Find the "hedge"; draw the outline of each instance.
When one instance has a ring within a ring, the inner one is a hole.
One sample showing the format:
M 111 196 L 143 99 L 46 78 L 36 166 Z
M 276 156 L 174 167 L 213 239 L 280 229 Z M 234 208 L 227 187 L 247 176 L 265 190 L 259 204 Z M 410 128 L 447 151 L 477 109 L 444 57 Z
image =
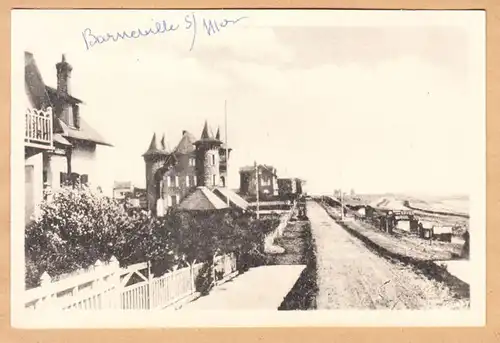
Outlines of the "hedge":
M 172 209 L 161 220 L 144 211 L 129 213 L 124 203 L 95 192 L 83 186 L 76 187 L 63 187 L 41 204 L 40 213 L 25 229 L 26 282 L 27 288 L 39 286 L 40 275 L 46 271 L 53 277 L 89 267 L 98 260 L 108 261 L 112 255 L 116 256 L 122 267 L 139 262 L 151 261 L 154 275 L 160 275 L 177 264 L 210 260 L 215 253 L 237 252 L 246 265 L 255 264 L 262 251 L 263 236 L 278 225 L 279 217 L 272 217 L 260 220 L 237 211 L 200 214 Z

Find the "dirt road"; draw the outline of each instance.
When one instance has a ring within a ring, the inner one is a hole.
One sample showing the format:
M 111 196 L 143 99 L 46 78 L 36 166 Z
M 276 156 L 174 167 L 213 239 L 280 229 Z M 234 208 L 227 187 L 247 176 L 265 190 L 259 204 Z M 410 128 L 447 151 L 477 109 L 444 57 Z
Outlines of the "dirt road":
M 409 267 L 385 259 L 368 250 L 366 246 L 356 238 L 352 236 L 330 218 L 323 208 L 313 200 L 307 203 L 308 216 L 311 222 L 311 228 L 316 250 L 317 278 L 318 292 L 316 302 L 318 309 L 408 309 L 463 308 L 468 306 L 468 301 L 454 298 L 449 289 L 442 284 L 428 279 L 423 275 L 419 275 Z

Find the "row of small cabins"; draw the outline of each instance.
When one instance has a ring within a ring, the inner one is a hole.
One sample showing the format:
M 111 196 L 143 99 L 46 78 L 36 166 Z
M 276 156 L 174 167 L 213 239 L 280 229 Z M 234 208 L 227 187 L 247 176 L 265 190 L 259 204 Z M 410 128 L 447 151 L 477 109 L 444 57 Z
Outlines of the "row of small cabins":
M 367 204 L 356 198 L 350 198 L 341 200 L 335 197 L 326 196 L 322 199 L 329 205 L 335 207 L 339 207 L 344 206 L 344 214 L 347 216 L 353 216 L 359 219 L 367 221 L 379 229 L 388 233 L 392 234 L 395 229 L 404 232 L 417 235 L 422 238 L 427 239 L 435 239 L 451 243 L 453 234 L 453 227 L 440 225 L 438 224 L 420 220 L 418 216 L 410 209 L 399 202 L 390 200 L 386 198 L 382 198 Z

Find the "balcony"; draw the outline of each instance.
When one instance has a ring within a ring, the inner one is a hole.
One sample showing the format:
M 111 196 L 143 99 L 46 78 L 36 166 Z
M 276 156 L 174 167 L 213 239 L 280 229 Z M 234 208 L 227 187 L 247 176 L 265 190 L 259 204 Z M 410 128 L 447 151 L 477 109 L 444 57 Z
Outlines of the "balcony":
M 42 149 L 53 149 L 53 122 L 52 109 L 42 110 L 32 109 L 28 108 L 25 114 L 25 146 L 28 147 Z

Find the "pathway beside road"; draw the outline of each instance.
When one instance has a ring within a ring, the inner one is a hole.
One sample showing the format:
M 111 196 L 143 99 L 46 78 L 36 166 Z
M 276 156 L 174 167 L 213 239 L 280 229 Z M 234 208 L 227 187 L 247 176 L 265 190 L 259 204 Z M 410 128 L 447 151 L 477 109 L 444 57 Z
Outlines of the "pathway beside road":
M 303 265 L 275 265 L 271 266 L 262 266 L 251 269 L 228 282 L 214 288 L 209 294 L 183 306 L 180 310 L 277 310 L 298 279 L 305 266 Z
M 409 267 L 396 262 L 392 262 L 371 252 L 362 242 L 352 236 L 333 220 L 319 204 L 313 201 L 307 201 L 307 211 L 311 224 L 312 235 L 316 245 L 317 277 L 318 292 L 316 302 L 318 309 L 421 309 L 450 308 L 462 308 L 468 306 L 468 301 L 454 298 L 449 288 L 442 284 L 428 279 L 423 275 L 418 274 Z

